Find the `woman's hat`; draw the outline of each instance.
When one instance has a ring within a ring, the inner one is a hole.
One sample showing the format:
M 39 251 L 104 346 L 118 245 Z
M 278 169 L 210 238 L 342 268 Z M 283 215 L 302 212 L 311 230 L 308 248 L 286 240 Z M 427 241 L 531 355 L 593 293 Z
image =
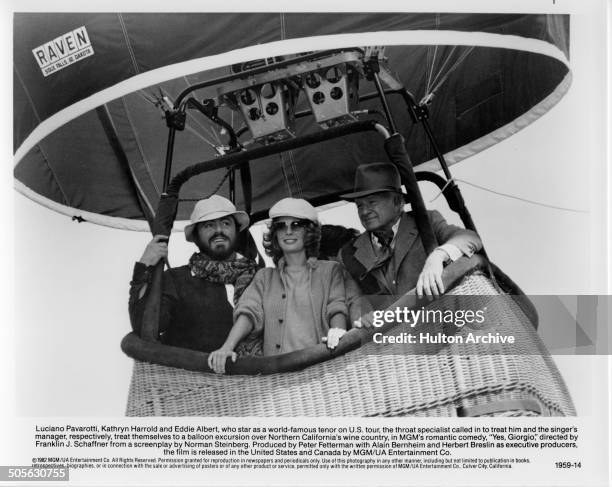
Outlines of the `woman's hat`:
M 201 222 L 209 221 L 229 216 L 234 216 L 238 225 L 238 231 L 242 231 L 248 227 L 250 222 L 248 214 L 242 211 L 238 211 L 233 203 L 228 199 L 218 195 L 214 195 L 209 198 L 198 201 L 195 206 L 190 218 L 191 223 L 184 228 L 185 236 L 187 241 L 193 242 L 193 232 L 197 224 Z
M 291 217 L 309 220 L 315 223 L 318 223 L 318 218 L 316 210 L 310 203 L 303 199 L 289 198 L 283 198 L 272 206 L 269 211 L 269 217 L 273 219 L 279 217 Z
M 353 192 L 341 195 L 343 199 L 351 200 L 371 194 L 390 191 L 402 194 L 400 174 L 394 164 L 383 162 L 376 162 L 374 163 L 362 164 L 357 167 L 355 175 L 354 188 Z

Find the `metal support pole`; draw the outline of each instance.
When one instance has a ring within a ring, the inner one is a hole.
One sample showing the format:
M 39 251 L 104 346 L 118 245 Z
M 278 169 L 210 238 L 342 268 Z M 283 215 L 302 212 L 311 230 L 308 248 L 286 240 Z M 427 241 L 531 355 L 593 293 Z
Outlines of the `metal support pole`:
M 172 162 L 173 155 L 173 151 L 175 140 L 176 128 L 171 127 L 169 133 L 167 148 L 165 163 L 164 175 L 162 188 L 162 192 L 165 193 L 170 181 Z
M 228 180 L 229 184 L 229 198 L 231 202 L 235 204 L 236 199 L 235 190 L 235 169 L 230 167 L 229 172 L 229 176 Z
M 420 122 L 422 124 L 428 139 L 444 174 L 448 182 L 449 180 L 447 191 L 453 194 L 453 198 L 458 204 L 458 209 L 456 210 L 459 214 L 465 227 L 476 232 L 475 224 L 465 204 L 464 200 L 460 191 L 453 179 L 447 163 L 439 147 L 428 119 L 429 115 L 427 107 L 417 105 L 412 96 L 405 88 L 401 93 L 407 106 L 410 115 L 415 124 Z M 482 252 L 486 254 L 483 248 Z
M 251 216 L 252 208 L 252 179 L 250 165 L 248 162 L 240 167 L 240 176 L 242 188 L 245 210 Z
M 403 137 L 399 133 L 395 133 L 384 142 L 385 150 L 390 160 L 397 168 L 411 204 L 420 238 L 427 255 L 428 255 L 437 247 L 438 243 L 429 218 L 425 204 L 423 200 L 409 156 L 406 150 Z
M 450 197 L 456 204 L 458 208 L 454 210 L 459 214 L 465 228 L 478 233 L 474 222 L 464 200 L 460 190 L 453 179 L 447 163 L 438 145 L 428 120 L 429 116 L 429 111 L 425 105 L 417 105 L 410 92 L 403 88 L 400 92 L 407 106 L 410 115 L 414 123 L 422 123 L 426 134 L 448 182 L 447 191 L 453 195 Z M 488 267 L 490 278 L 495 282 L 494 272 L 489 262 Z M 490 261 L 484 245 L 480 252 L 490 263 Z
M 144 340 L 155 342 L 159 340 L 159 332 L 161 308 L 162 280 L 163 282 L 164 261 L 160 260 L 154 267 L 151 280 L 149 283 L 149 291 L 147 296 L 140 329 L 140 335 Z M 160 220 L 166 211 L 160 211 L 162 205 L 166 206 L 168 202 L 168 196 L 166 192 L 170 182 L 174 146 L 177 127 L 174 122 L 176 113 L 170 112 L 166 112 L 169 134 L 166 155 L 162 192 L 159 205 L 151 229 L 154 236 L 157 233 L 167 234 L 168 241 L 171 233 L 172 222 L 168 225 L 161 224 Z M 174 202 L 173 210 L 172 221 L 174 220 L 178 203 L 177 198 L 171 197 Z M 185 107 L 182 107 L 179 112 L 184 114 Z
M 393 134 L 397 132 L 397 128 L 392 116 L 389 106 L 386 99 L 385 93 L 380 80 L 379 76 L 377 72 L 373 72 L 372 77 L 380 99 L 391 133 Z
M 448 190 L 459 204 L 461 209 L 459 213 L 463 223 L 466 228 L 477 232 L 475 224 L 467 207 L 459 188 L 452 178 L 452 175 L 443 155 L 440 150 L 430 125 L 427 119 L 422 120 L 422 121 L 426 134 L 439 161 L 442 169 L 447 180 L 450 181 L 448 185 Z M 483 248 L 482 252 L 486 256 L 485 250 Z

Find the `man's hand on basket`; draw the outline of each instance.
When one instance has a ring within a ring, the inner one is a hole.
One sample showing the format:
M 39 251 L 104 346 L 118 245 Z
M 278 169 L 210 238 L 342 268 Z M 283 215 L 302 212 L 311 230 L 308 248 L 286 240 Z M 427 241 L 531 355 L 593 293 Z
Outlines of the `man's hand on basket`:
M 427 258 L 422 271 L 417 282 L 416 291 L 419 298 L 422 298 L 424 294 L 431 300 L 431 298 L 440 296 L 445 292 L 442 280 L 442 274 L 444 266 L 444 262 L 449 258 L 448 254 L 442 249 L 435 249 Z
M 164 235 L 156 235 L 148 244 L 139 262 L 143 263 L 147 266 L 154 266 L 162 259 L 167 262 L 168 254 L 168 237 Z
M 330 349 L 336 348 L 340 340 L 345 333 L 346 335 L 346 330 L 341 328 L 330 328 L 326 337 L 323 337 L 322 341 L 328 345 L 326 346 Z
M 225 366 L 227 358 L 231 357 L 232 362 L 236 362 L 237 354 L 233 350 L 225 349 L 221 348 L 210 353 L 208 359 L 208 366 L 215 372 L 221 374 L 225 374 Z

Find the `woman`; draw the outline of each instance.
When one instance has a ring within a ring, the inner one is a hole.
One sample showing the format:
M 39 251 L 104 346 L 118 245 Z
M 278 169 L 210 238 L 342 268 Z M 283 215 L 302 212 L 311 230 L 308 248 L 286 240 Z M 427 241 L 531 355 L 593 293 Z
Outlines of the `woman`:
M 348 313 L 345 298 L 345 291 L 341 267 L 339 263 L 317 260 L 321 232 L 315 208 L 303 199 L 286 198 L 276 203 L 270 210 L 269 215 L 272 220 L 269 233 L 264 236 L 264 246 L 267 254 L 272 257 L 276 267 L 260 269 L 234 309 L 234 325 L 222 347 L 209 355 L 208 365 L 217 373 L 224 373 L 226 359 L 230 356 L 234 362 L 236 358 L 235 348 L 241 340 L 251 333 L 263 334 L 263 355 L 267 356 L 296 351 L 326 341 L 329 348 L 335 348 L 340 338 L 346 331 Z
M 348 326 L 361 327 L 361 317 L 372 311 L 372 307 L 367 297 L 363 295 L 358 285 L 351 276 L 342 263 L 340 256 L 341 249 L 355 240 L 360 234 L 358 230 L 338 225 L 325 224 L 321 226 L 321 238 L 318 258 L 321 260 L 328 260 L 335 261 L 341 264 L 346 296 L 346 303 L 349 311 L 348 320 Z

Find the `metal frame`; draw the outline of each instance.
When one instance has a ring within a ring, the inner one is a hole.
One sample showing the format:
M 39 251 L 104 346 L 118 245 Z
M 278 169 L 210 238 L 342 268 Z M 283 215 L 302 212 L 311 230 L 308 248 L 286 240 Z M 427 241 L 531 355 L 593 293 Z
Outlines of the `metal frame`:
M 391 74 L 384 64 L 380 64 L 377 58 L 371 58 L 363 61 L 365 76 L 374 82 L 377 91 L 359 97 L 360 102 L 376 98 L 379 99 L 386 122 L 392 134 L 397 131 L 387 100 L 387 95 L 400 95 L 413 122 L 421 124 L 439 162 L 446 179 L 444 183 L 444 194 L 451 208 L 459 214 L 464 225 L 468 229 L 476 231 L 476 227 L 458 187 L 453 180 L 447 162 L 440 150 L 429 121 L 429 111 L 426 105 L 418 105 L 411 93 L 402 86 Z M 208 107 L 187 96 L 197 90 L 224 83 L 238 83 L 246 86 L 245 79 L 251 76 L 264 74 L 273 70 L 275 79 L 279 77 L 278 71 L 286 70 L 287 66 L 301 62 L 314 61 L 334 55 L 343 55 L 353 60 L 352 53 L 364 54 L 363 50 L 355 48 L 348 50 L 335 50 L 323 51 L 260 67 L 223 77 L 192 85 L 179 94 L 173 109 L 166 112 L 167 123 L 169 130 L 163 185 L 163 193 L 167 192 L 170 183 L 173 153 L 177 130 L 183 130 L 185 121 L 185 110 L 189 107 L 194 107 L 214 122 L 228 129 L 227 124 L 216 116 L 216 112 L 213 107 Z M 237 139 L 244 131 L 235 132 L 230 127 L 228 131 L 230 137 L 228 154 L 244 153 L 240 160 L 246 161 L 257 158 L 261 147 L 244 151 Z M 207 163 L 208 170 L 229 166 L 224 155 Z M 265 145 L 276 150 L 266 150 L 267 154 L 279 153 L 287 149 L 286 141 Z M 235 194 L 235 178 L 234 169 L 230 169 L 229 183 L 231 200 Z M 296 117 L 310 116 L 311 110 L 297 113 Z M 385 90 L 382 86 L 381 80 L 395 88 Z M 418 187 L 410 189 L 420 195 Z M 250 171 L 250 169 L 241 166 L 241 171 Z M 246 193 L 252 193 L 251 189 L 243 188 Z M 292 148 L 300 147 L 299 143 Z M 247 207 L 252 204 L 248 200 Z M 320 140 L 329 140 L 327 137 Z
M 292 138 L 245 150 L 238 141 L 238 135 L 231 129 L 229 151 L 217 158 L 192 165 L 178 173 L 170 181 L 176 130 L 184 130 L 187 106 L 192 106 L 216 123 L 225 127 L 226 123 L 217 117 L 216 107 L 211 104 L 203 104 L 186 97 L 193 91 L 225 82 L 233 82 L 273 70 L 283 69 L 296 62 L 309 61 L 344 52 L 364 52 L 357 49 L 341 51 L 326 51 L 295 58 L 272 65 L 260 67 L 229 76 L 190 86 L 180 94 L 173 108 L 166 111 L 166 121 L 169 131 L 162 193 L 157 214 L 151 225 L 153 235 L 161 233 L 169 236 L 178 206 L 180 188 L 188 180 L 196 175 L 226 166 L 229 171 L 230 198 L 235 201 L 235 170 L 240 169 L 247 210 L 250 214 L 252 189 L 251 185 L 250 162 L 255 159 L 363 131 L 374 130 L 386 137 L 385 150 L 397 167 L 410 199 L 421 241 L 428 255 L 437 245 L 436 240 L 418 184 L 415 173 L 400 135 L 397 130 L 386 98 L 387 94 L 400 94 L 414 123 L 422 123 L 428 138 L 442 167 L 446 180 L 436 175 L 432 181 L 440 186 L 452 209 L 460 214 L 465 227 L 475 231 L 475 226 L 457 186 L 454 182 L 428 121 L 429 113 L 426 106 L 416 104 L 411 94 L 393 77 L 384 64 L 380 64 L 377 56 L 363 61 L 364 75 L 375 83 L 376 93 L 364 95 L 359 101 L 378 98 L 391 133 L 383 126 L 373 120 L 354 122 L 304 136 Z M 144 317 L 141 337 L 149 341 L 156 341 L 159 322 L 159 312 L 163 263 L 159 263 L 155 269 Z M 393 89 L 383 90 L 381 79 Z M 321 198 L 321 202 L 331 202 L 326 198 Z M 340 195 L 330 195 L 335 199 Z

